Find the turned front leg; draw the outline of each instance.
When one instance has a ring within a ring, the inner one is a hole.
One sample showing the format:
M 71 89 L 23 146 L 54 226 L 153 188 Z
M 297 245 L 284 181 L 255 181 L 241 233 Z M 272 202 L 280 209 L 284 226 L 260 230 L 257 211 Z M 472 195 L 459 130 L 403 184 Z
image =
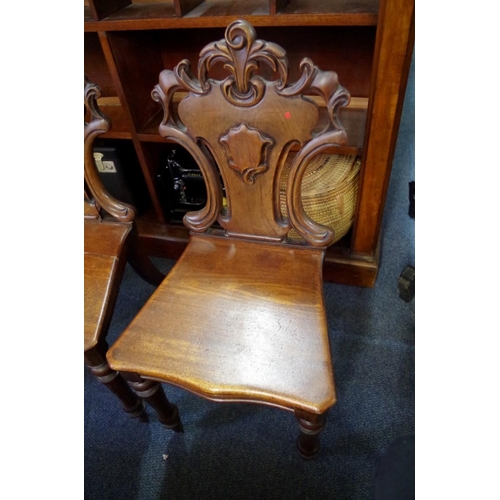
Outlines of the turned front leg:
M 145 413 L 145 405 L 141 399 L 132 391 L 130 387 L 121 375 L 112 369 L 107 362 L 104 354 L 107 350 L 107 346 L 105 342 L 101 342 L 97 346 L 85 353 L 85 362 L 93 376 L 114 394 L 121 403 L 124 410 L 129 416 L 133 418 L 142 417 Z
M 150 379 L 141 378 L 138 374 L 130 373 L 123 373 L 123 375 L 138 396 L 144 400 L 154 408 L 157 414 L 159 421 L 168 428 L 178 432 L 183 432 L 183 427 L 179 415 L 178 408 L 169 401 L 160 383 Z
M 296 412 L 296 417 L 300 432 L 297 441 L 297 448 L 301 456 L 306 459 L 311 459 L 318 454 L 320 447 L 320 435 L 324 428 L 326 423 L 326 413 L 323 414 L 301 413 Z

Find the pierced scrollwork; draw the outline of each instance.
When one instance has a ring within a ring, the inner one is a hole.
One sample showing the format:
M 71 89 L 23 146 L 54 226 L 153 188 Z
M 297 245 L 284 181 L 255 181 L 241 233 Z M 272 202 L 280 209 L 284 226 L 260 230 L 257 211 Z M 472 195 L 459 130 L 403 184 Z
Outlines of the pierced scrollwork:
M 312 159 L 328 147 L 342 145 L 347 142 L 347 133 L 337 118 L 339 108 L 346 106 L 350 101 L 350 93 L 339 84 L 337 74 L 332 71 L 321 71 L 307 57 L 301 61 L 300 67 L 302 74 L 300 79 L 293 85 L 277 90 L 278 94 L 289 97 L 311 93 L 321 96 L 327 109 L 328 120 L 321 130 L 316 132 L 312 140 L 304 144 L 292 163 L 288 180 L 286 205 L 291 224 L 303 237 L 310 244 L 314 246 L 327 246 L 333 242 L 335 235 L 331 228 L 318 224 L 308 217 L 303 208 L 301 191 L 302 181 L 306 168 Z
M 302 72 L 301 78 L 294 84 L 281 89 L 277 89 L 278 93 L 286 97 L 290 97 L 303 94 L 307 92 L 315 94 L 322 98 L 327 109 L 329 121 L 323 130 L 316 134 L 317 135 L 333 130 L 344 130 L 337 118 L 337 113 L 340 108 L 348 105 L 350 101 L 350 93 L 343 87 L 339 83 L 337 74 L 332 71 L 322 71 L 317 68 L 309 58 L 304 58 L 299 65 Z
M 84 175 L 85 181 L 91 194 L 94 198 L 96 207 L 98 209 L 102 208 L 107 212 L 118 220 L 124 222 L 128 222 L 132 221 L 135 215 L 134 208 L 126 203 L 123 203 L 111 196 L 106 190 L 100 179 L 94 159 L 93 150 L 94 139 L 98 136 L 106 132 L 110 129 L 111 125 L 108 119 L 100 110 L 97 103 L 97 99 L 102 95 L 99 88 L 96 84 L 89 82 L 86 77 L 84 80 L 84 100 L 85 106 L 90 114 L 89 122 L 85 121 L 84 132 Z
M 229 25 L 225 33 L 225 39 L 209 44 L 201 51 L 198 66 L 198 82 L 193 78 L 190 72 L 190 63 L 186 60 L 181 61 L 175 69 L 175 73 L 179 81 L 187 90 L 199 94 L 204 94 L 210 91 L 211 86 L 208 77 L 209 70 L 215 63 L 222 62 L 231 74 L 221 85 L 222 92 L 228 101 L 235 105 L 245 107 L 257 104 L 263 97 L 267 84 L 258 76 L 253 74 L 261 62 L 265 63 L 281 76 L 276 88 L 281 89 L 286 85 L 288 71 L 288 64 L 285 51 L 277 44 L 256 39 L 255 29 L 246 21 L 238 20 Z
M 234 222 L 230 215 L 221 220 L 222 202 L 222 187 L 215 162 L 222 162 L 238 173 L 246 184 L 256 186 L 248 192 L 259 193 L 265 201 L 272 198 L 264 194 L 271 183 L 277 184 L 283 162 L 283 151 L 293 144 L 301 147 L 290 167 L 287 188 L 287 218 L 282 220 L 276 187 L 272 209 L 262 208 L 258 215 L 265 218 L 274 213 L 274 220 L 261 224 L 256 231 L 259 237 L 279 237 L 292 227 L 311 245 L 321 247 L 329 245 L 335 239 L 332 230 L 311 220 L 304 211 L 301 195 L 301 183 L 308 164 L 318 154 L 328 148 L 345 144 L 348 136 L 338 119 L 338 110 L 349 103 L 350 93 L 340 85 L 336 72 L 322 71 L 307 57 L 300 62 L 301 76 L 297 82 L 288 85 L 288 63 L 285 51 L 276 44 L 256 39 L 255 29 L 246 21 L 240 20 L 229 24 L 223 39 L 205 46 L 200 53 L 197 79 L 191 72 L 189 60 L 184 59 L 172 70 L 163 70 L 151 96 L 163 106 L 164 116 L 159 128 L 160 136 L 178 142 L 191 153 L 203 172 L 207 188 L 207 204 L 199 211 L 186 214 L 184 221 L 191 231 L 204 232 L 218 219 L 223 227 L 244 227 L 237 221 L 236 208 L 243 206 L 229 194 L 233 177 L 224 180 L 229 213 L 234 214 Z M 209 79 L 210 69 L 220 62 L 230 73 L 222 82 Z M 269 82 L 255 73 L 261 63 L 267 64 L 279 77 Z M 180 89 L 191 93 L 179 105 L 178 111 L 174 113 L 173 96 Z M 323 102 L 321 116 L 316 103 L 307 97 L 312 94 L 319 96 Z M 205 109 L 209 109 L 213 124 L 205 117 L 195 118 Z M 244 234 L 248 235 L 253 229 L 245 225 Z M 224 176 L 225 165 L 219 165 Z
M 99 135 L 110 130 L 111 125 L 109 119 L 102 113 L 97 104 L 97 99 L 101 97 L 101 92 L 99 87 L 95 84 L 91 82 L 85 77 L 84 80 L 85 85 L 84 90 L 84 100 L 85 106 L 90 115 L 89 122 L 85 121 L 84 132 L 84 140 L 86 140 L 88 136 L 98 131 Z
M 189 134 L 183 124 L 175 120 L 171 109 L 172 97 L 178 90 L 187 88 L 178 77 L 178 73 L 168 70 L 162 70 L 159 82 L 152 91 L 152 98 L 161 104 L 165 115 L 159 127 L 159 132 L 162 137 L 176 142 L 186 149 L 193 157 L 201 169 L 207 186 L 207 200 L 204 208 L 195 212 L 188 212 L 184 217 L 184 222 L 187 227 L 194 232 L 205 232 L 217 219 L 222 209 L 222 190 L 215 165 L 210 155 L 206 154 L 205 149 L 196 142 Z

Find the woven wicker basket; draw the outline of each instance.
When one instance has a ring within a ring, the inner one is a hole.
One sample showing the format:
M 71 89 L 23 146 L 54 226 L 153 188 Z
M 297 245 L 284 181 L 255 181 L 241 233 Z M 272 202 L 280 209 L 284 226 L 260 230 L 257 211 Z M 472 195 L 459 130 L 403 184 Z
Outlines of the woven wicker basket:
M 355 156 L 347 155 L 321 154 L 315 157 L 306 168 L 302 182 L 302 201 L 305 211 L 310 218 L 316 222 L 330 227 L 335 231 L 335 237 L 334 242 L 342 238 L 349 230 L 353 222 L 355 213 L 359 181 L 360 159 Z M 282 215 L 286 217 L 286 184 L 291 163 L 295 155 L 290 154 L 286 161 L 280 181 L 280 205 Z M 288 235 L 289 239 L 299 239 L 300 235 L 293 228 Z

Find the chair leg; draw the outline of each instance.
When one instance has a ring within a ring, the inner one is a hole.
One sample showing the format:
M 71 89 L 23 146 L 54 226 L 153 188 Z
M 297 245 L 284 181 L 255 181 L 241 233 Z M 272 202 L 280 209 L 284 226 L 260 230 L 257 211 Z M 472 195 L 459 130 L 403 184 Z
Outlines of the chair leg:
M 125 412 L 132 418 L 143 418 L 145 415 L 145 403 L 132 391 L 130 387 L 121 375 L 117 372 L 111 369 L 104 356 L 99 351 L 107 347 L 104 345 L 100 345 L 99 348 L 92 349 L 92 352 L 85 353 L 85 361 L 91 373 L 95 376 L 97 380 L 110 390 L 120 401 Z
M 168 428 L 178 432 L 184 431 L 177 407 L 169 401 L 160 383 L 153 380 L 143 378 L 136 374 L 130 373 L 123 373 L 124 377 L 139 397 L 143 399 L 155 409 L 159 421 Z
M 299 414 L 296 413 L 296 417 L 298 424 L 300 433 L 297 439 L 297 448 L 301 456 L 305 459 L 310 459 L 316 456 L 320 448 L 320 435 L 324 428 L 326 423 L 326 413 L 322 414 L 303 413 Z

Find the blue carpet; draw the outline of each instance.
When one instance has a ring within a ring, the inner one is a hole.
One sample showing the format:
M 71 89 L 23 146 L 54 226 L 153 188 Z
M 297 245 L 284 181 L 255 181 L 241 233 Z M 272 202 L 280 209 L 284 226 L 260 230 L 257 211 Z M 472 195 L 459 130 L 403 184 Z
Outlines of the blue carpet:
M 398 296 L 397 279 L 407 265 L 414 265 L 414 221 L 408 215 L 408 183 L 414 180 L 414 67 L 412 64 L 384 216 L 379 277 L 373 290 L 326 283 L 324 287 L 339 402 L 331 409 L 322 440 L 322 450 L 314 461 L 303 461 L 295 450 L 297 427 L 292 414 L 276 409 L 247 404 L 219 404 L 206 401 L 182 390 L 164 386 L 169 398 L 179 407 L 185 430 L 185 434 L 174 434 L 159 424 L 153 412 L 149 410 L 149 424 L 127 418 L 111 394 L 85 370 L 85 499 L 196 499 L 373 499 L 376 469 L 384 453 L 397 438 L 414 435 L 414 324 L 414 301 L 406 303 Z M 108 338 L 111 344 L 140 309 L 154 289 L 127 267 L 119 294 Z M 166 272 L 174 262 L 159 259 L 155 262 Z

